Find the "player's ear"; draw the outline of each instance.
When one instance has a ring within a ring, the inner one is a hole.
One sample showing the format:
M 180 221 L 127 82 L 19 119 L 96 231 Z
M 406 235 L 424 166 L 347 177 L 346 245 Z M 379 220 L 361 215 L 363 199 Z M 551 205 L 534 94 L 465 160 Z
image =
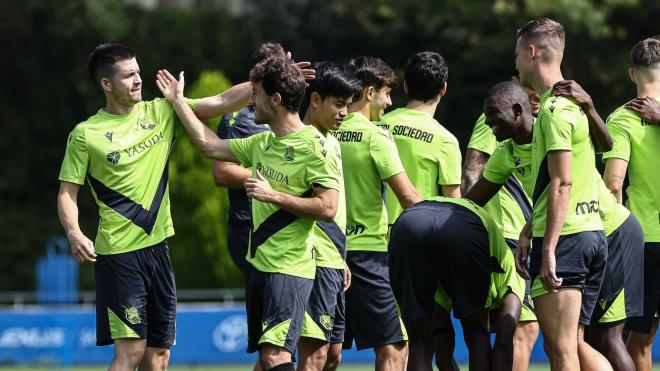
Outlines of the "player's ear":
M 528 46 L 528 50 L 530 55 L 530 59 L 534 59 L 538 57 L 539 57 L 539 49 L 533 44 L 529 44 Z
M 105 92 L 109 92 L 112 91 L 112 84 L 111 80 L 105 77 L 101 77 L 100 81 L 99 79 L 99 84 L 101 87 Z
M 320 106 L 322 100 L 320 94 L 317 93 L 319 92 L 312 92 L 310 96 L 310 105 L 315 108 L 319 108 L 317 107 Z
M 271 100 L 274 106 L 280 105 L 282 101 L 282 97 L 279 92 L 275 92 L 271 97 Z
M 446 94 L 447 86 L 447 82 L 445 82 L 443 86 L 441 88 L 439 94 L 440 96 L 444 96 Z
M 405 94 L 408 94 L 408 90 L 407 81 L 404 80 L 403 85 L 403 89 Z
M 629 68 L 629 77 L 632 82 L 636 84 L 636 72 L 634 68 Z
M 375 90 L 374 86 L 369 86 L 364 89 L 363 94 L 369 102 L 373 100 L 375 94 Z

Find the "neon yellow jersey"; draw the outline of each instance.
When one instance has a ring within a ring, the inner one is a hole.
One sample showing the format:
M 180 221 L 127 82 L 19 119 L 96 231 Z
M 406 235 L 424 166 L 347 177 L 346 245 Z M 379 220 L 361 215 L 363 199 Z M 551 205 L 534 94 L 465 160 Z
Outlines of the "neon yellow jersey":
M 490 285 L 488 294 L 485 305 L 485 309 L 491 309 L 499 307 L 504 296 L 509 292 L 513 292 L 519 299 L 522 302 L 524 298 L 525 286 L 524 280 L 516 271 L 513 254 L 506 243 L 498 225 L 486 211 L 468 199 L 447 198 L 447 197 L 438 196 L 428 199 L 431 201 L 451 203 L 459 205 L 469 210 L 475 214 L 481 219 L 488 234 L 490 254 L 499 264 L 501 271 L 494 269 L 491 275 Z M 436 294 L 436 300 L 443 304 L 443 308 L 447 309 L 449 305 L 447 299 L 442 299 L 444 289 Z
M 533 129 L 532 170 L 535 185 L 532 199 L 534 204 L 533 211 L 533 237 L 543 237 L 546 229 L 548 193 L 550 182 L 547 153 L 553 151 L 570 151 L 572 155 L 572 185 L 570 193 L 568 209 L 560 235 L 566 235 L 580 232 L 604 230 L 598 210 L 598 196 L 597 177 L 595 173 L 595 153 L 589 133 L 588 120 L 583 111 L 573 102 L 566 98 L 551 96 L 551 89 L 541 96 L 541 108 Z
M 522 186 L 525 177 L 531 177 L 531 151 L 524 150 L 524 146 L 519 146 L 510 140 L 498 143 L 492 131 L 485 123 L 485 115 L 481 114 L 476 123 L 467 148 L 469 148 L 483 152 L 491 156 L 482 175 L 489 181 L 504 186 L 498 192 L 484 207 L 501 229 L 505 238 L 518 240 L 520 232 L 531 215 L 531 201 Z M 491 178 L 486 177 L 486 171 L 490 166 Z M 527 145 L 531 150 L 531 144 Z
M 399 158 L 396 145 L 390 134 L 377 126 L 360 113 L 355 112 L 346 116 L 339 130 L 332 133 L 340 142 L 345 183 L 347 214 L 347 221 L 346 234 L 348 251 L 387 251 L 387 242 L 386 238 L 388 229 L 387 223 L 388 219 L 385 203 L 386 184 L 384 180 L 405 171 Z
M 606 236 L 608 236 L 623 224 L 630 214 L 630 211 L 624 206 L 618 203 L 615 196 L 608 188 L 598 173 L 596 173 L 599 199 L 599 211 Z
M 168 170 L 169 156 L 175 139 L 181 130 L 180 122 L 170 103 L 161 98 L 150 101 L 143 101 L 135 105 L 130 113 L 125 115 L 114 115 L 100 109 L 97 113 L 75 127 L 69 136 L 65 154 L 58 180 L 83 185 L 86 179 L 91 187 L 93 196 L 99 209 L 99 225 L 95 241 L 96 253 L 104 255 L 129 252 L 157 244 L 174 234 L 171 216 L 168 183 Z M 189 101 L 190 106 L 194 106 L 194 101 Z
M 423 199 L 433 197 L 441 194 L 438 186 L 461 185 L 461 154 L 458 142 L 454 135 L 452 134 L 431 116 L 426 113 L 417 110 L 406 108 L 398 108 L 383 116 L 381 121 L 378 125 L 389 131 L 395 141 L 402 164 L 411 182 L 418 191 Z M 388 189 L 386 199 L 387 212 L 390 226 L 399 216 L 403 210 L 392 190 Z
M 628 162 L 628 170 L 629 185 L 626 190 L 627 198 L 626 205 L 639 221 L 643 229 L 645 242 L 660 242 L 660 193 L 657 189 L 658 185 L 657 179 L 660 172 L 660 162 L 656 158 L 660 144 L 660 127 L 656 125 L 650 125 L 642 120 L 636 113 L 621 106 L 608 117 L 607 126 L 613 140 L 613 146 L 612 150 L 602 155 L 604 160 L 611 158 L 619 158 Z
M 328 156 L 325 138 L 312 126 L 307 126 L 295 132 L 279 137 L 268 131 L 242 139 L 229 139 L 230 150 L 243 166 L 252 168 L 254 177 L 258 170 L 269 182 L 274 190 L 299 197 L 312 195 L 314 184 L 329 189 L 339 190 L 339 168 L 333 156 Z M 279 273 L 314 279 L 316 266 L 313 256 L 314 220 L 300 218 L 272 204 L 252 199 L 252 229 L 247 259 L 256 269 L 263 272 Z
M 340 144 L 332 134 L 326 136 L 326 143 L 325 144 L 328 149 L 328 157 L 333 156 L 339 172 L 339 190 L 337 212 L 333 222 L 321 222 L 317 221 L 314 230 L 315 241 L 314 246 L 316 253 L 316 266 L 337 269 L 343 269 L 345 264 L 346 246 L 346 238 L 345 234 L 346 222 L 346 209 L 345 194 L 342 165 Z

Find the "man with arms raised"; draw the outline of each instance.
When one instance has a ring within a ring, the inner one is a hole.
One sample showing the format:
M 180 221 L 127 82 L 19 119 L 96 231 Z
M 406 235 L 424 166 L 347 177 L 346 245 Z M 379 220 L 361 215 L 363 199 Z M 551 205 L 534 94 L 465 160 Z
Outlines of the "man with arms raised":
M 348 114 L 340 128 L 332 134 L 340 141 L 347 203 L 347 262 L 352 274 L 351 288 L 346 292 L 347 324 L 344 346 L 351 347 L 354 338 L 358 349 L 374 348 L 376 355 L 376 370 L 404 370 L 406 362 L 406 344 L 407 338 L 389 282 L 389 272 L 387 248 L 387 212 L 384 201 L 386 184 L 390 186 L 404 209 L 421 199 L 406 175 L 398 155 L 396 145 L 389 133 L 378 127 L 372 122 L 381 119 L 385 108 L 391 105 L 390 92 L 396 81 L 395 73 L 383 60 L 371 57 L 358 57 L 353 62 L 361 88 L 354 98 Z
M 300 336 L 305 310 L 311 291 L 316 268 L 312 253 L 314 220 L 332 222 L 336 214 L 339 184 L 339 173 L 335 162 L 328 158 L 322 135 L 312 126 L 305 126 L 297 114 L 304 95 L 305 79 L 302 70 L 286 58 L 272 57 L 257 64 L 250 73 L 253 90 L 251 102 L 255 109 L 255 123 L 270 124 L 272 130 L 243 139 L 222 140 L 198 120 L 186 104 L 183 95 L 183 72 L 178 81 L 166 71 L 159 71 L 156 82 L 166 98 L 171 101 L 177 113 L 196 146 L 208 157 L 220 160 L 238 162 L 253 169 L 252 177 L 244 181 L 248 196 L 253 200 L 253 230 L 251 234 L 248 261 L 255 269 L 247 276 L 246 301 L 248 320 L 248 352 L 259 351 L 261 366 L 268 371 L 291 371 L 295 369 L 292 358 Z
M 146 369 L 160 370 L 167 367 L 171 347 L 175 340 L 176 292 L 166 239 L 174 234 L 169 204 L 168 179 L 168 162 L 174 139 L 182 131 L 172 107 L 165 99 L 142 101 L 140 70 L 134 52 L 121 44 L 102 44 L 90 54 L 88 66 L 93 81 L 100 86 L 106 98 L 106 105 L 93 116 L 76 126 L 70 134 L 59 178 L 58 210 L 60 219 L 69 240 L 74 257 L 81 263 L 95 262 L 97 325 L 97 345 L 115 344 L 115 354 L 109 370 L 134 370 L 139 366 Z M 237 86 L 218 96 L 183 102 L 195 114 L 204 119 L 232 111 L 246 104 L 250 91 L 248 83 Z M 79 229 L 77 195 L 85 180 L 90 184 L 101 216 L 95 243 L 91 242 Z

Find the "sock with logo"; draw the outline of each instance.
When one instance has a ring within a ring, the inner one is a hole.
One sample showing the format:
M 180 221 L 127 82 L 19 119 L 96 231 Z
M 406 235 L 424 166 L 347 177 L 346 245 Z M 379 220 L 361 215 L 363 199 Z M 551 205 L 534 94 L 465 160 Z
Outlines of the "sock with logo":
M 288 362 L 276 366 L 266 371 L 295 371 L 295 367 L 293 362 Z

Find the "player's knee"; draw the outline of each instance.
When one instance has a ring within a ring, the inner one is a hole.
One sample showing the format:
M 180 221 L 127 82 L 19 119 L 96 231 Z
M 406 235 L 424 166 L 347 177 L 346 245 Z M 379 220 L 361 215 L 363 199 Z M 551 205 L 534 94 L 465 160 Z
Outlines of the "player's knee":
M 145 353 L 145 355 L 142 360 L 140 370 L 153 371 L 166 370 L 168 366 L 170 355 L 170 349 L 158 348 L 154 349 L 150 347 Z
M 333 351 L 328 352 L 324 368 L 322 369 L 325 371 L 335 371 L 338 367 L 341 362 L 341 350 L 337 351 L 331 350 Z
M 643 351 L 649 351 L 654 341 L 654 336 L 647 334 L 639 333 L 635 332 L 631 332 L 629 337 L 628 344 L 633 347 Z
M 115 361 L 120 364 L 127 365 L 134 370 L 140 364 L 145 354 L 146 346 L 144 341 L 136 340 L 117 340 L 115 343 Z

